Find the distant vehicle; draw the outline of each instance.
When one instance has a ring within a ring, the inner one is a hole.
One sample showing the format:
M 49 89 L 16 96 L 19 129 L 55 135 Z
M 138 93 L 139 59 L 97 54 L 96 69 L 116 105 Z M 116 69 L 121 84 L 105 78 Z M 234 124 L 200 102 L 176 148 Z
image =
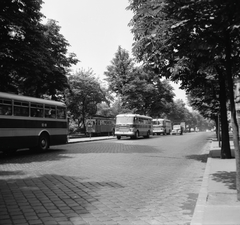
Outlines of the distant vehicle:
M 116 116 L 115 136 L 116 134 L 117 138 L 117 139 L 121 139 L 122 136 L 125 136 L 137 139 L 140 136 L 142 136 L 146 138 L 149 138 L 153 131 L 152 124 L 152 117 L 136 114 L 120 114 Z
M 174 125 L 172 131 L 172 135 L 178 135 L 176 134 L 182 135 L 183 133 L 183 127 L 180 125 Z
M 172 130 L 172 124 L 170 120 L 166 119 L 153 119 L 153 134 L 157 134 L 158 135 L 162 134 L 163 135 L 170 134 Z
M 3 151 L 7 153 L 13 152 L 19 149 L 27 148 L 43 150 L 47 150 L 50 145 L 64 144 L 67 143 L 68 127 L 68 121 L 66 111 L 66 105 L 61 102 L 37 98 L 0 92 L 0 151 Z
M 114 135 L 115 127 L 115 118 L 109 117 L 99 116 L 97 115 L 90 118 L 86 119 L 86 132 L 87 136 L 91 136 L 108 135 Z

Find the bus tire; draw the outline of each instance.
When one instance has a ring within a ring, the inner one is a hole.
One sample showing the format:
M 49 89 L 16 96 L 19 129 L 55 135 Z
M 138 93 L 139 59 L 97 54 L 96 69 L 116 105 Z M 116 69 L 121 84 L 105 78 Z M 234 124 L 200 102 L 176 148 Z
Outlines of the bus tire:
M 50 145 L 49 141 L 49 137 L 46 133 L 42 133 L 44 134 L 41 134 L 39 138 L 38 143 L 37 149 L 40 151 L 46 151 L 49 147 L 49 143 Z
M 144 138 L 149 138 L 150 136 L 150 131 L 147 131 L 146 137 L 145 135 Z
M 120 134 L 119 136 L 118 134 L 117 139 L 120 140 L 121 138 Z
M 150 130 L 149 132 L 148 130 L 147 135 L 146 137 L 149 138 L 150 136 Z
M 139 133 L 140 132 L 136 131 L 134 137 L 134 139 L 137 139 L 139 137 Z

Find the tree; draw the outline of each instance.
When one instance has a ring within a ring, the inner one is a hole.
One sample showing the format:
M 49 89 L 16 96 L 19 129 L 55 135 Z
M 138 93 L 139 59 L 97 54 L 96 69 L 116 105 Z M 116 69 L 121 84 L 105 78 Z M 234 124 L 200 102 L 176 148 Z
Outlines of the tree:
M 162 117 L 168 113 L 170 104 L 173 102 L 174 93 L 173 92 L 173 88 L 168 81 L 164 80 L 162 81 L 156 76 L 152 70 L 150 70 L 146 67 L 137 67 L 132 74 L 132 78 L 129 83 L 125 85 L 124 90 L 123 100 L 124 104 L 127 108 L 132 109 L 136 113 L 147 115 L 154 117 Z
M 54 99 L 59 92 L 63 93 L 64 90 L 67 86 L 67 73 L 70 66 L 78 61 L 73 53 L 67 56 L 67 48 L 69 44 L 59 32 L 60 28 L 55 21 L 51 20 L 44 26 L 41 22 L 43 16 L 40 12 L 42 1 L 28 0 L 11 1 L 5 0 L 0 1 L 0 30 L 1 34 L 0 39 L 0 63 L 1 61 L 0 72 L 1 76 L 0 91 L 19 93 L 38 97 L 42 97 L 45 93 Z
M 203 87 L 208 79 L 209 74 L 218 75 L 218 72 L 215 67 L 217 64 L 214 56 L 221 53 L 220 49 L 213 38 L 214 36 L 208 34 L 209 29 L 207 21 L 210 16 L 207 1 L 196 1 L 198 2 L 184 1 L 175 2 L 166 0 L 159 2 L 133 1 L 129 8 L 136 11 L 135 15 L 132 21 L 133 29 L 136 39 L 134 46 L 134 52 L 136 56 L 146 64 L 150 65 L 163 76 L 169 77 L 175 81 L 181 80 L 182 88 L 190 90 L 200 83 Z M 219 93 L 220 97 L 220 103 L 222 131 L 222 158 L 231 158 L 231 154 L 229 142 L 228 127 L 226 108 L 226 93 L 225 84 L 219 75 L 215 77 L 219 82 L 220 89 Z
M 134 67 L 133 61 L 130 57 L 128 52 L 124 49 L 123 49 L 119 46 L 115 55 L 111 62 L 111 65 L 107 66 L 107 71 L 104 72 L 105 76 L 107 77 L 106 80 L 109 84 L 109 89 L 114 92 L 118 95 L 123 95 L 124 93 L 124 89 L 125 85 L 129 82 L 131 77 L 130 76 Z
M 95 115 L 97 111 L 97 104 L 103 102 L 103 101 L 108 102 L 106 98 L 106 93 L 102 89 L 99 81 L 95 77 L 93 72 L 91 69 L 86 71 L 82 69 L 69 77 L 69 82 L 70 90 L 67 94 L 67 105 L 73 120 L 77 121 L 78 127 L 82 123 L 85 130 L 85 120 L 87 117 Z
M 135 46 L 136 55 L 150 64 L 165 75 L 174 79 L 182 81 L 183 87 L 193 81 L 193 76 L 196 80 L 200 76 L 209 74 L 214 75 L 219 84 L 220 89 L 219 93 L 220 99 L 221 120 L 223 135 L 222 158 L 231 158 L 227 123 L 226 106 L 227 94 L 229 94 L 233 128 L 235 153 L 237 168 L 237 188 L 238 198 L 240 201 L 240 157 L 239 134 L 233 92 L 233 78 L 239 74 L 239 56 L 240 44 L 239 39 L 240 31 L 240 14 L 239 16 L 240 3 L 238 0 L 224 1 L 218 1 L 214 0 L 210 1 L 203 0 L 197 1 L 174 1 L 170 0 L 160 1 L 131 1 L 130 7 L 135 13 L 132 23 L 134 26 L 135 39 L 137 43 Z M 141 25 L 141 31 L 137 30 Z
M 174 101 L 171 106 L 170 111 L 168 115 L 169 119 L 174 122 L 183 122 L 185 121 L 187 117 L 188 109 L 186 109 L 185 104 L 182 99 L 178 99 Z
M 142 114 L 155 116 L 159 116 L 167 112 L 169 104 L 173 101 L 174 94 L 173 89 L 170 84 L 166 81 L 161 81 L 156 75 L 153 70 L 148 67 L 139 66 L 135 66 L 127 51 L 119 47 L 116 53 L 114 58 L 111 62 L 112 65 L 108 66 L 105 75 L 107 76 L 107 80 L 109 84 L 109 89 L 117 94 L 122 100 L 122 106 L 127 109 L 131 109 L 131 112 Z

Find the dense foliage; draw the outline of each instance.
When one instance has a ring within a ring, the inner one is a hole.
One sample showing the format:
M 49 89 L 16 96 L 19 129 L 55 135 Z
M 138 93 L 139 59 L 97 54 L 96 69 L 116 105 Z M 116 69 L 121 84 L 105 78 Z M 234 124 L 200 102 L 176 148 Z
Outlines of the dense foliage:
M 96 79 L 92 70 L 91 69 L 86 71 L 82 69 L 78 71 L 74 74 L 69 77 L 69 81 L 70 91 L 67 91 L 66 96 L 67 105 L 70 112 L 70 118 L 77 122 L 78 126 L 82 123 L 85 127 L 85 119 L 90 116 L 95 115 L 97 111 L 97 104 L 105 101 L 108 103 L 104 89 L 100 87 L 100 82 Z
M 0 76 L 1 76 L 0 91 L 19 93 L 39 97 L 41 97 L 45 94 L 51 96 L 52 98 L 56 98 L 57 94 L 62 93 L 67 86 L 67 77 L 68 69 L 70 66 L 78 61 L 73 53 L 68 55 L 67 54 L 67 48 L 69 45 L 63 36 L 59 33 L 60 28 L 54 20 L 49 20 L 46 25 L 41 24 L 43 16 L 40 12 L 42 1 L 40 0 L 21 0 L 17 1 L 1 0 L 0 5 Z
M 169 110 L 169 103 L 173 102 L 174 92 L 173 94 L 173 89 L 166 80 L 162 81 L 157 77 L 153 70 L 147 67 L 141 66 L 135 66 L 127 51 L 119 47 L 111 63 L 112 64 L 107 67 L 107 71 L 105 72 L 106 78 L 109 84 L 110 91 L 114 92 L 117 96 L 121 98 L 123 108 L 132 110 L 132 112 L 142 114 L 154 116 L 160 116 L 164 113 L 167 113 Z
M 227 111 L 226 105 L 227 99 L 229 99 L 232 118 L 232 124 L 234 136 L 235 156 L 238 165 L 237 174 L 238 198 L 240 201 L 240 159 L 239 130 L 236 118 L 236 114 L 233 90 L 234 78 L 239 76 L 240 68 L 239 62 L 240 44 L 240 0 L 234 0 L 227 1 L 221 0 L 201 0 L 197 1 L 187 0 L 181 0 L 177 1 L 169 0 L 152 1 L 140 0 L 131 0 L 129 7 L 135 14 L 131 22 L 135 39 L 134 48 L 134 52 L 136 57 L 145 64 L 149 65 L 163 76 L 169 77 L 173 80 L 180 80 L 183 88 L 190 92 L 197 88 L 198 90 L 205 89 L 205 84 L 212 80 L 216 80 L 217 82 L 220 105 L 220 113 L 222 132 L 222 145 L 221 158 L 231 158 L 228 132 Z M 212 88 L 207 91 L 212 93 Z M 210 104 L 216 103 L 211 100 Z

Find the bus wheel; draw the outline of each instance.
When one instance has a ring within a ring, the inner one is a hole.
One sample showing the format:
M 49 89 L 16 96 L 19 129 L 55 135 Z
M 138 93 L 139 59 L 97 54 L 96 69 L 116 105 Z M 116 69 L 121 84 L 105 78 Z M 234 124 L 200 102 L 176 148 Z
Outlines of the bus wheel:
M 148 130 L 146 137 L 147 138 L 151 137 L 150 136 L 150 132 Z
M 139 136 L 139 132 L 137 131 L 136 130 L 134 138 L 137 139 Z
M 43 151 L 47 150 L 49 147 L 49 138 L 47 134 L 41 134 L 39 138 L 38 146 L 38 150 Z
M 120 140 L 121 138 L 121 136 L 117 136 L 117 139 Z

